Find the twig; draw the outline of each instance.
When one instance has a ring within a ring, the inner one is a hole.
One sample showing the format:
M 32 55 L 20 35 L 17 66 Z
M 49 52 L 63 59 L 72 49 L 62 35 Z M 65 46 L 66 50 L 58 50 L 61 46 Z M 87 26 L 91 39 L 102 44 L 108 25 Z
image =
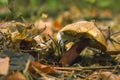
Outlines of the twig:
M 115 65 L 117 66 L 106 66 L 94 67 L 54 67 L 55 69 L 60 70 L 66 70 L 68 71 L 71 70 L 69 71 L 74 70 L 78 71 L 85 70 L 92 70 L 105 69 L 113 69 L 117 67 L 119 69 L 120 69 L 120 65 Z
M 24 50 L 20 49 L 20 51 L 26 52 L 30 52 L 35 51 L 37 50 Z
M 26 73 L 29 67 L 31 60 L 29 58 L 26 64 L 26 66 L 23 72 L 24 73 Z
M 120 45 L 120 42 L 115 41 L 114 39 L 110 39 L 111 42 L 115 42 L 116 43 Z M 112 44 L 113 44 L 114 43 L 112 43 Z
M 115 35 L 120 33 L 120 31 L 119 31 L 117 32 L 116 32 L 110 35 Z
M 43 73 L 36 68 L 37 67 L 32 66 L 35 71 L 42 76 L 45 80 L 49 80 L 49 78 L 45 75 L 47 74 Z

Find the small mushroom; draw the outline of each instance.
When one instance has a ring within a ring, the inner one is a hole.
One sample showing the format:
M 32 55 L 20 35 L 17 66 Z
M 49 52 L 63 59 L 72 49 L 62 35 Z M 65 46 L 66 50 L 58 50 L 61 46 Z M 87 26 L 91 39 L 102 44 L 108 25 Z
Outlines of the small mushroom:
M 79 22 L 78 22 L 67 25 L 59 31 L 57 36 L 58 40 L 58 43 L 60 43 L 60 45 L 65 45 L 70 42 L 74 42 L 74 45 L 67 51 L 66 52 L 63 56 L 60 61 L 61 64 L 67 64 L 71 65 L 75 59 L 79 56 L 79 54 L 84 48 L 88 46 L 94 48 L 98 49 L 102 51 L 106 51 L 106 41 L 103 35 L 99 30 L 94 23 L 95 22 L 81 21 Z

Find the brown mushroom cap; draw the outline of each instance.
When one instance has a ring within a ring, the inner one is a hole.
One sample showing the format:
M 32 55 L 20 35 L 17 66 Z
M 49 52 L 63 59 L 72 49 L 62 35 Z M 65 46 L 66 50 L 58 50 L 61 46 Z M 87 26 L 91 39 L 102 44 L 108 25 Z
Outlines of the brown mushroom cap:
M 81 40 L 85 40 L 87 39 L 88 46 L 99 49 L 102 51 L 105 51 L 106 49 L 106 41 L 103 35 L 95 25 L 94 22 L 83 21 L 79 21 L 81 22 L 78 22 L 67 25 L 59 31 L 57 37 L 58 37 L 58 41 L 62 41 L 60 42 L 62 43 L 77 42 Z

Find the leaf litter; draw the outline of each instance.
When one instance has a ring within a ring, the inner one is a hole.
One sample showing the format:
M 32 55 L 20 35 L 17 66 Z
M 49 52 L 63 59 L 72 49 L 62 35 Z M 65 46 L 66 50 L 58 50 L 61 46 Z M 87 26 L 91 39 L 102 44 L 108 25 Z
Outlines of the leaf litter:
M 94 48 L 100 46 L 98 43 L 90 42 L 86 44 L 83 44 L 89 41 L 89 39 L 93 40 L 94 32 L 92 38 L 90 35 L 86 35 L 86 34 L 90 34 L 92 33 L 88 31 L 84 31 L 87 33 L 77 34 L 78 36 L 76 38 L 76 32 L 74 35 L 74 32 L 69 33 L 65 32 L 65 34 L 69 34 L 70 38 L 70 39 L 75 37 L 76 42 L 78 38 L 82 40 L 75 43 L 73 39 L 73 44 L 69 46 L 63 42 L 63 46 L 62 44 L 61 46 L 56 37 L 56 34 L 49 34 L 49 30 L 47 33 L 43 33 L 46 29 L 48 26 L 46 25 L 41 28 L 35 27 L 35 25 L 25 25 L 27 24 L 19 22 L 13 21 L 9 21 L 11 22 L 5 22 L 1 23 L 0 27 L 0 35 L 1 51 L 0 56 L 1 58 L 5 57 L 9 57 L 10 59 L 10 65 L 9 63 L 10 68 L 8 74 L 4 74 L 4 76 L 0 78 L 7 80 L 17 79 L 16 78 L 15 76 L 17 75 L 18 76 L 24 80 L 29 79 L 27 80 L 42 79 L 46 80 L 49 79 L 57 80 L 66 79 L 71 79 L 75 80 L 79 79 L 88 80 L 97 80 L 101 79 L 105 80 L 109 79 L 110 80 L 119 80 L 119 69 L 120 69 L 118 53 L 117 55 L 116 52 L 119 53 L 119 49 L 115 48 L 120 45 L 119 44 L 115 45 L 117 41 L 113 43 L 107 42 L 106 46 L 107 50 L 109 46 L 109 50 L 104 51 L 102 46 L 101 47 L 101 49 Z M 66 53 L 72 53 L 72 57 L 68 56 L 65 58 L 64 57 Z M 64 64 L 60 64 L 62 58 L 63 63 L 65 61 L 64 59 L 68 60 L 68 62 Z M 105 34 L 100 31 L 98 35 Z M 86 46 L 83 48 L 80 48 L 84 46 L 78 46 L 81 45 L 81 44 Z M 27 66 L 27 64 L 30 59 L 30 62 Z M 59 42 L 63 39 L 61 37 L 61 39 Z M 92 49 L 91 45 L 92 46 L 94 47 Z M 69 62 L 70 60 L 70 65 L 69 66 Z M 45 24 L 47 23 L 43 23 L 41 24 Z M 115 40 L 119 40 L 119 38 Z M 89 47 L 87 46 L 89 43 Z M 94 78 L 92 77 L 96 77 L 96 79 Z M 82 37 L 80 36 L 79 35 L 82 35 Z M 31 26 L 31 28 L 27 28 L 30 27 Z M 69 27 L 68 30 L 70 30 Z M 73 37 L 71 37 L 72 34 Z M 66 35 L 65 38 L 67 38 Z M 68 47 L 68 49 L 65 48 Z M 1 75 L 3 75 L 2 72 Z M 15 75 L 16 74 L 13 73 L 18 73 Z M 77 50 L 77 55 L 76 53 Z M 110 53 L 112 52 L 113 54 Z M 78 57 L 73 57 L 76 56 Z M 3 63 L 6 64 L 8 63 Z M 15 72 L 18 71 L 20 72 Z

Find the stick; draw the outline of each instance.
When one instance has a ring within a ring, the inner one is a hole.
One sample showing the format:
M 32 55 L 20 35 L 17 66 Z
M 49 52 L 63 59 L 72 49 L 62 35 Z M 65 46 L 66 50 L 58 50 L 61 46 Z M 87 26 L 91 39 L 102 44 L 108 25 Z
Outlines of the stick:
M 68 70 L 66 71 L 73 70 L 79 71 L 84 70 L 92 70 L 105 69 L 112 69 L 116 68 L 120 69 L 120 65 L 115 65 L 117 66 L 106 66 L 94 67 L 54 67 L 55 69 L 60 70 Z

